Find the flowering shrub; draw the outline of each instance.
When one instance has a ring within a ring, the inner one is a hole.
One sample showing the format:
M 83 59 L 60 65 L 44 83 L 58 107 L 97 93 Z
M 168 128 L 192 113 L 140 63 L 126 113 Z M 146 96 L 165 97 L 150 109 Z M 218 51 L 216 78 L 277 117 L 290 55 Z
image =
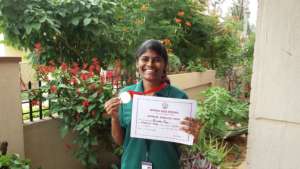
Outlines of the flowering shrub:
M 63 137 L 69 132 L 74 132 L 77 136 L 73 142 L 76 144 L 75 155 L 87 168 L 91 168 L 97 164 L 96 149 L 101 136 L 105 132 L 109 134 L 109 121 L 103 117 L 104 107 L 105 101 L 112 97 L 113 90 L 112 85 L 105 82 L 104 76 L 100 76 L 100 69 L 99 62 L 95 57 L 90 64 L 84 64 L 80 66 L 76 63 L 70 65 L 63 63 L 57 68 L 50 63 L 48 66 L 44 65 L 37 66 L 38 73 L 38 77 L 45 82 L 41 89 L 40 93 L 50 92 L 47 96 L 41 94 L 37 94 L 44 99 L 52 100 L 49 109 L 52 114 L 57 114 L 62 119 L 61 134 Z M 66 149 L 73 149 L 74 146 L 67 144 Z M 104 139 L 110 138 L 108 135 Z

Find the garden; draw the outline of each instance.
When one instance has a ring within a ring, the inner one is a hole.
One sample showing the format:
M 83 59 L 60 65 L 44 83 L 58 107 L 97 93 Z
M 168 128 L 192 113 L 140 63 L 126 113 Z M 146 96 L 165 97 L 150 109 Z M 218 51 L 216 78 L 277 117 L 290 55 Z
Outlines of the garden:
M 228 17 L 222 18 L 215 10 L 207 11 L 209 7 L 207 1 L 183 0 L 164 0 L 160 1 L 138 0 L 6 0 L 0 0 L 0 30 L 4 35 L 3 43 L 27 52 L 26 60 L 30 62 L 37 73 L 37 80 L 41 82 L 39 89 L 30 89 L 22 94 L 23 99 L 28 99 L 31 109 L 45 106 L 44 115 L 60 119 L 60 134 L 63 138 L 69 133 L 77 134 L 72 143 L 66 145 L 73 153 L 76 158 L 88 169 L 99 168 L 99 164 L 103 162 L 99 155 L 104 146 L 119 159 L 122 154 L 122 147 L 116 145 L 113 141 L 110 134 L 110 120 L 104 114 L 104 104 L 108 99 L 117 94 L 120 88 L 136 83 L 139 79 L 134 66 L 135 59 L 134 54 L 139 44 L 148 39 L 158 39 L 164 44 L 168 52 L 169 60 L 168 75 L 192 72 L 204 72 L 208 70 L 215 70 L 217 78 L 221 83 L 199 92 L 197 117 L 203 124 L 198 142 L 192 146 L 182 146 L 181 165 L 183 169 L 197 168 L 201 169 L 210 164 L 219 168 L 236 168 L 241 164 L 245 157 L 248 123 L 249 101 L 251 87 L 250 84 L 252 69 L 254 41 L 255 34 L 250 27 L 245 32 L 243 24 L 247 21 L 243 14 L 244 8 L 239 0 L 234 2 Z M 21 159 L 15 155 L 7 155 L 1 151 L 0 156 L 0 168 L 29 169 L 29 161 Z M 109 166 L 115 169 L 120 167 L 119 160 Z

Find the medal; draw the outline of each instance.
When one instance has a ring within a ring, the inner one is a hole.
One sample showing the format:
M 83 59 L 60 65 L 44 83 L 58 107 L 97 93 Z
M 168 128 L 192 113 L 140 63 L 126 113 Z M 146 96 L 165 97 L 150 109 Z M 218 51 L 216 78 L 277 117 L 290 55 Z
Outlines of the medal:
M 142 92 L 138 92 L 130 90 L 126 92 L 123 92 L 119 94 L 119 99 L 120 99 L 122 104 L 126 104 L 129 103 L 134 95 L 145 95 L 150 93 L 157 92 L 161 90 L 167 86 L 167 84 L 166 83 L 162 83 L 162 84 L 159 85 L 161 86 L 155 87 L 147 91 Z
M 129 92 L 123 92 L 119 94 L 119 98 L 120 98 L 122 104 L 126 104 L 130 102 L 131 100 L 131 96 Z

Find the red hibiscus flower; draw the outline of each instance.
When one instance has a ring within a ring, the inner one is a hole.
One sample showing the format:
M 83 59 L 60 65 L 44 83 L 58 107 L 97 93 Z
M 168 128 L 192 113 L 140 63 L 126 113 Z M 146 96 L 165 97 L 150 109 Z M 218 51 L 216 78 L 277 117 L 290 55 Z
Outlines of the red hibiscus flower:
M 89 77 L 89 73 L 82 73 L 80 76 L 80 78 L 84 81 L 86 81 Z
M 38 42 L 34 44 L 34 48 L 37 50 L 41 50 L 42 46 L 40 42 Z
M 175 19 L 176 24 L 177 23 L 181 23 L 182 21 L 182 19 L 176 18 Z
M 90 65 L 89 68 L 89 72 L 94 72 L 95 68 L 96 68 L 95 65 Z
M 53 84 L 50 88 L 51 93 L 56 93 L 57 91 L 57 87 L 54 85 Z
M 72 77 L 71 81 L 70 79 L 70 84 L 73 85 L 77 84 L 77 81 L 75 77 Z
M 68 65 L 66 63 L 62 63 L 61 65 L 61 69 L 64 71 L 66 71 L 68 69 Z
M 90 103 L 89 102 L 88 100 L 84 100 L 82 103 L 82 104 L 84 107 L 88 107 Z
M 39 101 L 37 100 L 32 100 L 31 102 L 32 106 L 39 105 Z
M 193 26 L 192 25 L 192 23 L 187 21 L 187 22 L 184 23 L 189 27 Z

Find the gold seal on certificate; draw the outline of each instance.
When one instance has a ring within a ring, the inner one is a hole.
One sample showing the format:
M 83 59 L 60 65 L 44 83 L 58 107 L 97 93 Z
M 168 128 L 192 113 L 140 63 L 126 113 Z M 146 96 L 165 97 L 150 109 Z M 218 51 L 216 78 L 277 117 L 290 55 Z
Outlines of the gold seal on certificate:
M 119 98 L 120 98 L 122 104 L 125 104 L 130 102 L 131 100 L 131 94 L 130 96 L 129 92 L 123 92 L 119 94 Z

